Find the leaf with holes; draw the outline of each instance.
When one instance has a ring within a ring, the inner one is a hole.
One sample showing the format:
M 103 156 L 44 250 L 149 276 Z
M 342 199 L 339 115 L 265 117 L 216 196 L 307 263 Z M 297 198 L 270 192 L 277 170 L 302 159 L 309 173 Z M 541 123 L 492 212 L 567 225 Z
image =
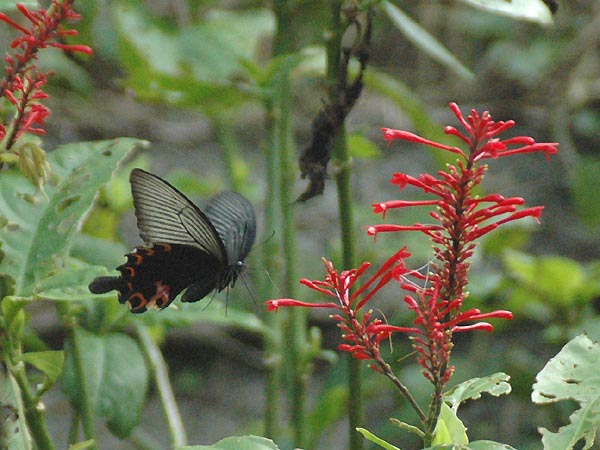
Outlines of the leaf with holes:
M 61 266 L 61 260 L 68 255 L 73 237 L 90 207 L 100 187 L 111 179 L 112 174 L 122 159 L 136 146 L 145 145 L 145 141 L 127 138 L 113 140 L 71 144 L 63 146 L 50 153 L 48 158 L 51 165 L 54 178 L 45 188 L 48 198 L 33 197 L 35 188 L 22 175 L 15 171 L 5 171 L 0 179 L 0 214 L 6 223 L 0 230 L 0 239 L 5 256 L 2 263 L 4 272 L 15 280 L 14 293 L 20 296 L 30 296 L 37 281 L 47 276 Z
M 556 433 L 540 427 L 544 449 L 561 450 L 574 448 L 575 444 L 581 445 L 584 441 L 583 447 L 577 447 L 583 450 L 592 448 L 598 427 L 600 427 L 600 379 L 597 375 L 600 371 L 600 344 L 591 340 L 585 335 L 580 335 L 571 340 L 546 365 L 537 375 L 536 382 L 533 386 L 532 399 L 534 403 L 541 404 L 553 403 L 565 400 L 574 400 L 581 405 L 569 418 L 571 423 L 560 427 Z

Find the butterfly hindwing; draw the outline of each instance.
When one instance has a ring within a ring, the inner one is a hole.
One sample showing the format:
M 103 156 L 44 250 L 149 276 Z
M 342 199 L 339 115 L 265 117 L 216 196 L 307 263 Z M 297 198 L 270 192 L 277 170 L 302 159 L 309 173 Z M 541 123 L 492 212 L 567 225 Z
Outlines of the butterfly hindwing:
M 244 197 L 234 192 L 229 191 L 225 191 L 212 198 L 205 209 L 206 215 L 214 226 L 223 242 L 225 246 L 228 258 L 229 265 L 235 264 L 239 261 L 243 261 L 247 256 L 251 249 L 255 239 L 256 233 L 256 218 L 254 209 L 251 203 Z

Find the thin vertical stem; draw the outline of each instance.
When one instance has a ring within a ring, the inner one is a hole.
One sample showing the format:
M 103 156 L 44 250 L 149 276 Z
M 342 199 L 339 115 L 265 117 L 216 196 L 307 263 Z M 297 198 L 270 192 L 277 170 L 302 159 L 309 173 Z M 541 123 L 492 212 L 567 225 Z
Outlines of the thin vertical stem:
M 277 441 L 280 433 L 280 389 L 282 378 L 283 341 L 282 336 L 282 315 L 266 313 L 264 318 L 267 324 L 264 343 L 265 358 L 267 371 L 266 388 L 265 423 L 265 435 Z M 278 199 L 278 176 L 279 160 L 275 113 L 273 102 L 269 99 L 266 103 L 266 121 L 267 143 L 266 148 L 267 176 L 267 186 L 265 202 L 265 229 L 267 233 L 279 229 L 277 225 Z M 264 269 L 270 277 L 278 279 L 281 271 L 279 262 L 275 257 L 279 252 L 277 239 L 267 239 L 264 243 L 262 249 L 262 262 Z M 271 283 L 267 282 L 262 285 L 263 298 L 273 298 L 275 293 Z
M 168 367 L 164 359 L 160 350 L 154 341 L 146 326 L 137 323 L 136 330 L 139 337 L 142 348 L 152 370 L 156 388 L 162 404 L 170 435 L 171 447 L 178 448 L 187 445 L 187 439 L 185 430 L 181 416 L 169 379 Z
M 74 367 L 80 390 L 80 396 L 81 400 L 79 413 L 81 417 L 85 437 L 89 440 L 94 440 L 95 444 L 97 442 L 96 437 L 95 418 L 91 403 L 90 395 L 87 383 L 87 378 L 85 372 L 83 360 L 81 352 L 81 346 L 78 337 L 77 328 L 71 328 L 70 337 L 71 344 L 74 363 Z M 95 449 L 98 447 L 94 444 L 90 449 Z
M 234 133 L 232 131 L 230 124 L 222 117 L 212 117 L 212 125 L 222 151 L 221 153 L 227 181 L 227 187 L 232 190 L 238 192 L 242 192 L 243 186 L 240 185 L 240 180 L 236 173 L 236 153 L 238 146 L 236 142 Z
M 291 104 L 292 97 L 289 74 L 287 73 L 277 81 L 276 92 L 276 106 L 279 112 L 278 123 L 278 142 L 280 150 L 279 182 L 282 242 L 282 248 L 284 256 L 284 292 L 286 296 L 295 297 L 298 277 L 296 271 L 297 250 L 293 182 L 296 178 L 295 151 L 292 143 Z M 294 433 L 294 447 L 305 447 L 307 426 L 306 401 L 306 371 L 308 366 L 306 362 L 306 329 L 307 325 L 306 312 L 298 308 L 289 312 L 287 330 L 288 372 L 292 377 L 290 394 L 292 426 Z M 288 31 L 292 28 L 295 2 L 287 0 L 276 0 L 273 4 L 277 25 L 273 46 L 273 57 L 280 57 L 295 51 L 294 36 Z
M 355 242 L 354 237 L 354 224 L 350 176 L 350 162 L 345 131 L 345 126 L 340 126 L 335 137 L 333 152 L 338 201 L 340 228 L 344 269 L 349 269 L 355 266 L 354 255 Z M 331 23 L 329 33 L 330 39 L 326 41 L 327 63 L 327 82 L 330 104 L 340 104 L 340 93 L 339 80 L 347 78 L 340 73 L 341 70 L 347 70 L 340 65 L 341 49 L 341 44 L 344 28 L 342 21 L 342 11 L 343 1 L 337 0 L 331 0 Z M 347 354 L 348 364 L 348 384 L 349 450 L 363 450 L 363 441 L 356 429 L 364 423 L 364 406 L 362 400 L 362 384 L 360 362 Z
M 291 113 L 289 79 L 284 79 L 282 83 L 280 102 L 279 140 L 280 144 L 280 207 L 282 218 L 282 226 L 284 263 L 284 291 L 291 299 L 296 296 L 298 277 L 296 271 L 297 248 L 296 239 L 293 183 L 289 182 L 296 178 L 293 148 L 291 144 Z M 292 376 L 291 395 L 291 412 L 294 434 L 294 445 L 301 448 L 305 447 L 306 437 L 306 358 L 305 351 L 307 319 L 305 311 L 300 308 L 295 308 L 289 311 L 287 333 L 288 349 L 291 367 L 289 372 Z

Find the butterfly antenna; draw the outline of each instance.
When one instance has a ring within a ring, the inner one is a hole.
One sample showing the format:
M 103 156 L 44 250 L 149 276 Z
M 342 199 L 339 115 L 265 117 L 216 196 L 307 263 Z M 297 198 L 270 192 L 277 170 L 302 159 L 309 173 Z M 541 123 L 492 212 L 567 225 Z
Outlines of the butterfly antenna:
M 260 242 L 255 244 L 250 251 L 251 252 L 256 249 L 263 245 L 275 236 L 275 230 L 272 230 L 272 231 L 269 236 L 265 238 Z
M 217 293 L 216 289 L 215 291 L 214 289 L 213 292 L 205 306 L 202 309 L 202 311 L 205 311 L 212 303 Z

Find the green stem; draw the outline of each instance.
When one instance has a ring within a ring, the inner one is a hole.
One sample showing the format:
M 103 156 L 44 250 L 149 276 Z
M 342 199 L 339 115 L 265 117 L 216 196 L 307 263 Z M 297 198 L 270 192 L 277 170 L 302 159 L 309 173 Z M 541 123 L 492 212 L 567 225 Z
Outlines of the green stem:
M 293 184 L 289 181 L 296 179 L 294 154 L 291 142 L 291 113 L 289 79 L 282 81 L 280 101 L 279 139 L 280 147 L 280 207 L 282 219 L 282 230 L 284 263 L 284 294 L 292 299 L 296 297 L 298 278 L 296 271 L 297 248 L 296 243 L 294 200 Z M 306 362 L 306 331 L 307 325 L 306 312 L 301 308 L 292 308 L 288 314 L 289 324 L 287 328 L 288 333 L 287 340 L 290 359 L 292 379 L 291 394 L 291 414 L 294 432 L 294 445 L 301 448 L 305 447 L 306 437 L 306 371 L 308 366 Z
M 294 299 L 297 285 L 296 262 L 297 257 L 295 223 L 293 182 L 296 178 L 295 152 L 292 144 L 291 111 L 291 101 L 292 97 L 289 76 L 288 73 L 278 81 L 275 105 L 279 107 L 278 136 L 280 155 L 279 187 L 280 195 L 279 205 L 281 213 L 282 246 L 284 257 L 284 294 Z M 288 373 L 292 374 L 291 397 L 291 417 L 294 434 L 294 447 L 305 447 L 307 427 L 306 406 L 306 383 L 308 366 L 307 361 L 307 343 L 306 331 L 307 325 L 306 312 L 299 308 L 293 308 L 289 312 L 286 338 L 290 365 Z M 277 25 L 272 52 L 275 57 L 291 53 L 296 50 L 293 33 L 289 33 L 293 28 L 295 2 L 287 0 L 275 0 L 273 6 Z
M 152 337 L 146 326 L 138 323 L 136 326 L 136 331 L 140 339 L 140 343 L 151 368 L 152 367 L 155 384 L 161 400 L 168 426 L 172 448 L 178 448 L 187 445 L 187 439 L 185 430 L 174 394 L 169 379 L 168 367 L 159 348 Z
M 230 125 L 221 117 L 212 117 L 212 126 L 215 131 L 218 142 L 222 150 L 221 154 L 222 154 L 223 163 L 227 180 L 227 187 L 237 192 L 242 192 L 243 186 L 241 186 L 241 181 L 236 174 L 236 164 L 235 157 L 238 147 L 235 137 Z
M 335 138 L 333 151 L 335 176 L 337 188 L 341 239 L 342 241 L 343 269 L 350 269 L 355 266 L 354 255 L 355 244 L 354 233 L 354 223 L 350 177 L 351 171 L 345 130 L 345 126 L 341 126 Z M 341 43 L 344 30 L 341 13 L 344 1 L 334 0 L 331 2 L 332 10 L 329 38 L 326 43 L 327 61 L 327 82 L 330 104 L 340 104 L 338 81 L 341 77 L 340 70 L 347 70 L 340 65 L 341 49 Z M 363 450 L 363 441 L 361 435 L 355 430 L 364 423 L 364 406 L 362 396 L 362 389 L 361 366 L 359 361 L 347 354 L 348 364 L 348 403 L 349 425 L 349 450 Z
M 266 326 L 264 347 L 267 372 L 266 384 L 265 435 L 277 442 L 280 432 L 279 426 L 280 418 L 280 388 L 282 380 L 282 355 L 283 351 L 282 326 L 282 315 L 278 314 L 267 313 L 265 318 Z M 277 178 L 279 165 L 278 144 L 276 133 L 276 123 L 273 103 L 270 99 L 265 105 L 266 115 L 267 144 L 266 149 L 267 175 L 267 188 L 265 202 L 265 229 L 269 234 L 272 230 L 281 229 L 277 225 L 278 197 Z M 277 239 L 267 239 L 264 243 L 262 249 L 262 262 L 264 269 L 269 276 L 279 279 L 280 269 L 279 260 L 273 256 L 279 254 Z M 274 298 L 276 293 L 272 284 L 267 282 L 263 284 L 263 298 Z
M 32 436 L 38 449 L 41 450 L 54 450 L 54 446 L 49 434 L 43 414 L 43 409 L 38 408 L 40 405 L 32 391 L 26 376 L 25 371 L 23 366 L 16 367 L 7 361 L 7 366 L 11 375 L 18 385 L 20 390 L 25 412 L 25 418 Z
M 70 336 L 71 345 L 74 363 L 74 368 L 80 391 L 80 411 L 78 411 L 81 416 L 85 438 L 97 442 L 94 418 L 94 412 L 90 400 L 90 396 L 83 361 L 77 330 L 74 325 L 71 329 Z M 97 449 L 95 443 L 90 449 Z

